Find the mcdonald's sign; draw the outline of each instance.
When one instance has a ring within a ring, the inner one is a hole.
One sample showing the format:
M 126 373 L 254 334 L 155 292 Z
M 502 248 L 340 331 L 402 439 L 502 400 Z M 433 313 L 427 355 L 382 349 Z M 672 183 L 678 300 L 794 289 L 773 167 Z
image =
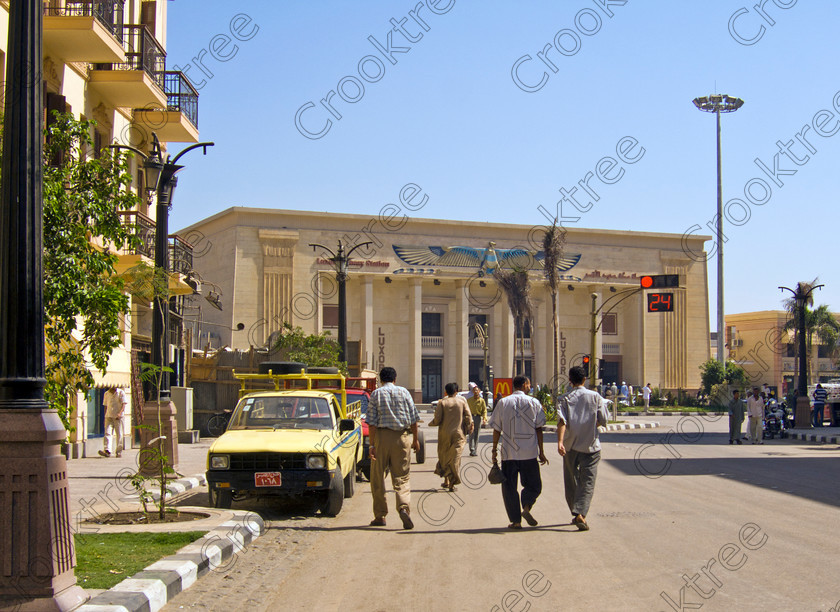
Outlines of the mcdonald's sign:
M 512 382 L 513 378 L 495 378 L 493 384 L 493 393 L 494 397 L 500 393 L 504 396 L 510 395 L 513 390 Z

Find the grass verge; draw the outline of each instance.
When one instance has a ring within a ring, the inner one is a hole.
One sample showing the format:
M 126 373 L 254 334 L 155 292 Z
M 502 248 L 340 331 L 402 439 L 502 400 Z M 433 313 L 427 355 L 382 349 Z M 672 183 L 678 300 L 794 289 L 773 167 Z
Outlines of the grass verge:
M 91 533 L 75 534 L 74 538 L 77 561 L 75 573 L 79 586 L 88 589 L 108 589 L 162 558 L 173 554 L 178 550 L 205 535 L 207 531 L 191 531 L 172 533 L 121 533 L 103 534 Z

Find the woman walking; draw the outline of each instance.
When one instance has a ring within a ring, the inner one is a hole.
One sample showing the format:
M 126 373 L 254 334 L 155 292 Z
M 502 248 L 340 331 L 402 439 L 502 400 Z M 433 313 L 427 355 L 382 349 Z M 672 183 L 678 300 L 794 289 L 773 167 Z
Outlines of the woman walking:
M 433 426 L 437 425 L 439 429 L 438 440 L 438 463 L 435 469 L 436 474 L 443 476 L 444 480 L 441 486 L 455 492 L 455 486 L 461 482 L 459 475 L 461 457 L 466 441 L 466 436 L 472 432 L 473 426 L 471 412 L 465 398 L 457 394 L 459 389 L 457 383 L 448 383 L 445 387 L 447 396 L 438 402 L 435 411 L 435 415 L 429 425 Z

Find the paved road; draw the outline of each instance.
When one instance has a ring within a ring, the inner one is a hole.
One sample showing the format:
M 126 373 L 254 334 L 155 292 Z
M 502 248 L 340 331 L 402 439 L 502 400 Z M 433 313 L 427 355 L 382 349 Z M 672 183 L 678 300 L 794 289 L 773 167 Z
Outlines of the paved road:
M 412 465 L 414 531 L 403 531 L 393 510 L 385 530 L 366 527 L 371 517 L 370 487 L 363 483 L 336 519 L 322 518 L 305 507 L 234 504 L 258 511 L 268 520 L 270 530 L 228 568 L 220 568 L 172 600 L 163 610 L 494 610 L 589 610 L 827 610 L 840 601 L 838 517 L 840 502 L 840 448 L 772 440 L 761 446 L 727 446 L 723 418 L 711 423 L 696 417 L 658 417 L 662 428 L 602 435 L 604 450 L 588 533 L 574 530 L 563 498 L 561 464 L 554 435 L 546 435 L 551 464 L 543 469 L 544 491 L 533 511 L 541 526 L 516 532 L 508 532 L 499 487 L 485 484 L 483 460 L 464 457 L 465 477 L 476 486 L 461 486 L 455 495 L 438 491 L 433 443 L 425 466 Z M 206 494 L 196 494 L 182 503 L 206 503 Z M 489 447 L 490 434 L 485 431 L 481 439 Z M 427 440 L 433 441 L 435 432 L 427 430 Z

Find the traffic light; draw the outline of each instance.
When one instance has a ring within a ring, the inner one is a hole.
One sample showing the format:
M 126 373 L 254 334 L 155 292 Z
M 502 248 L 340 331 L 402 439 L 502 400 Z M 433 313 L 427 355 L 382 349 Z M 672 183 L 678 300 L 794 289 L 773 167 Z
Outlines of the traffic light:
M 660 288 L 672 288 L 679 287 L 679 274 L 667 274 L 665 275 L 645 275 L 640 278 L 640 284 L 643 289 Z
M 488 377 L 491 382 L 494 378 L 493 367 L 492 365 L 488 365 Z
M 588 374 L 590 362 L 590 356 L 588 355 L 584 355 L 582 360 L 582 364 L 585 369 L 586 369 Z
M 603 380 L 603 379 L 605 375 L 605 361 L 603 358 L 599 358 L 598 363 L 598 378 Z

